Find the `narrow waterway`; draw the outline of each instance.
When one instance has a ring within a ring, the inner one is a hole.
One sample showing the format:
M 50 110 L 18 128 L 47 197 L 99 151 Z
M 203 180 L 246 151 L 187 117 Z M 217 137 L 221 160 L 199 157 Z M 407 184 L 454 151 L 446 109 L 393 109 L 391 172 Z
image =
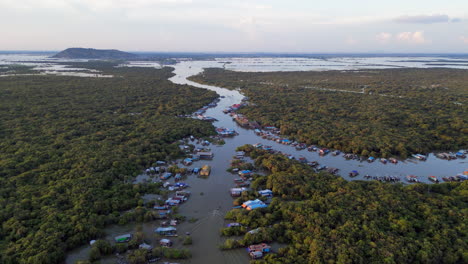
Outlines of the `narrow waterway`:
M 422 161 L 411 159 L 401 161 L 397 164 L 384 164 L 377 161 L 372 163 L 344 159 L 341 155 L 335 156 L 329 155 L 323 156 L 319 156 L 317 152 L 309 152 L 306 150 L 297 151 L 294 147 L 277 143 L 269 140 L 263 139 L 255 134 L 253 130 L 246 129 L 242 128 L 235 123 L 230 116 L 223 113 L 222 110 L 233 104 L 240 103 L 243 97 L 241 93 L 223 88 L 219 87 L 200 84 L 186 79 L 203 71 L 204 63 L 195 61 L 192 62 L 188 61 L 177 64 L 174 71 L 176 75 L 170 80 L 178 84 L 186 84 L 201 88 L 212 90 L 225 97 L 221 99 L 217 107 L 209 109 L 206 113 L 207 116 L 211 116 L 219 120 L 213 124 L 217 127 L 235 128 L 239 135 L 228 142 L 235 142 L 234 146 L 227 144 L 222 150 L 232 154 L 237 145 L 261 143 L 264 145 L 270 145 L 275 149 L 292 155 L 298 158 L 302 156 L 306 158 L 310 161 L 316 161 L 323 165 L 340 169 L 338 174 L 347 179 L 351 180 L 347 173 L 353 170 L 357 170 L 360 174 L 352 180 L 363 179 L 363 176 L 367 174 L 373 176 L 399 176 L 402 180 L 407 175 L 414 175 L 419 176 L 419 180 L 423 182 L 430 183 L 427 177 L 433 175 L 439 178 L 449 176 L 454 176 L 468 169 L 468 164 L 467 159 L 446 160 L 438 159 L 431 152 L 426 161 Z
M 190 219 L 198 219 L 193 223 L 186 221 L 177 227 L 179 236 L 183 236 L 188 231 L 192 237 L 193 245 L 186 246 L 192 253 L 192 258 L 188 260 L 171 262 L 200 264 L 213 263 L 222 263 L 235 264 L 248 263 L 249 259 L 245 249 L 222 251 L 217 247 L 224 241 L 220 235 L 219 230 L 228 223 L 224 219 L 224 214 L 232 208 L 232 199 L 229 193 L 229 189 L 235 186 L 233 179 L 236 177 L 226 171 L 237 147 L 241 145 L 260 143 L 271 146 L 276 150 L 291 154 L 298 158 L 302 156 L 311 161 L 316 161 L 323 165 L 340 169 L 338 174 L 349 180 L 348 172 L 355 169 L 361 174 L 351 180 L 361 180 L 365 174 L 376 176 L 399 176 L 403 179 L 408 174 L 418 175 L 421 181 L 428 182 L 427 176 L 435 174 L 439 179 L 443 176 L 453 176 L 467 169 L 466 160 L 461 159 L 450 161 L 436 159 L 433 154 L 429 155 L 427 161 L 406 160 L 395 164 L 383 164 L 379 162 L 370 163 L 353 160 L 346 160 L 342 157 L 329 155 L 322 157 L 315 152 L 299 151 L 292 147 L 263 139 L 250 130 L 238 126 L 229 115 L 225 114 L 221 111 L 234 104 L 240 103 L 244 96 L 239 92 L 213 86 L 203 85 L 186 79 L 191 76 L 202 72 L 204 67 L 213 66 L 206 62 L 188 61 L 175 65 L 175 76 L 170 79 L 173 83 L 190 85 L 215 91 L 222 97 L 217 106 L 206 111 L 205 115 L 218 119 L 213 124 L 217 127 L 233 128 L 240 134 L 236 137 L 225 139 L 226 144 L 221 146 L 209 146 L 214 154 L 213 160 L 195 162 L 189 168 L 200 167 L 208 163 L 212 168 L 211 174 L 206 180 L 192 175 L 183 181 L 190 185 L 189 190 L 192 194 L 189 201 L 179 206 L 179 214 L 183 215 Z M 112 241 L 115 236 L 127 233 L 135 233 L 137 228 L 140 224 L 130 224 L 123 226 L 115 225 L 105 229 L 107 235 L 106 239 Z M 91 246 L 84 246 L 69 252 L 66 263 L 72 264 L 79 260 L 86 260 Z M 153 221 L 148 223 L 141 224 L 145 236 L 145 240 L 153 245 L 157 244 L 158 240 L 155 236 L 153 230 L 159 226 L 160 221 Z M 101 263 L 116 263 L 117 258 L 113 255 L 102 260 Z M 181 242 L 175 237 L 176 247 L 181 247 Z

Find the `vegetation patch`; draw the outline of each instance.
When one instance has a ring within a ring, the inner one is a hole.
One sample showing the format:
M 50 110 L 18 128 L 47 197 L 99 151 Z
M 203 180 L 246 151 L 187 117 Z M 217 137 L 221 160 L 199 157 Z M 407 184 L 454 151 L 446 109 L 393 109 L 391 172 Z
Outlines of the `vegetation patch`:
M 0 263 L 62 263 L 66 251 L 103 236 L 102 228 L 110 224 L 144 220 L 152 217 L 146 209 L 134 209 L 143 204 L 142 195 L 146 193 L 159 193 L 159 184 L 130 184 L 135 176 L 144 168 L 151 166 L 158 160 L 170 160 L 184 155 L 177 141 L 190 135 L 197 137 L 213 135 L 214 131 L 212 124 L 177 116 L 189 114 L 212 101 L 218 95 L 206 90 L 173 84 L 167 79 L 173 75 L 171 69 L 131 68 L 114 68 L 118 63 L 96 61 L 75 63 L 71 66 L 98 70 L 106 74 L 112 74 L 115 78 L 89 78 L 53 76 L 0 77 L 0 223 Z
M 238 149 L 247 152 L 255 161 L 256 166 L 270 172 L 259 184 L 258 189 L 272 189 L 274 197 L 268 207 L 250 211 L 243 209 L 234 209 L 227 213 L 225 218 L 250 229 L 241 239 L 228 238 L 220 248 L 225 249 L 244 247 L 256 243 L 276 241 L 287 245 L 276 252 L 265 256 L 263 263 L 464 263 L 468 261 L 466 253 L 468 231 L 466 224 L 467 210 L 466 195 L 468 191 L 468 182 L 435 184 L 416 184 L 407 186 L 400 184 L 386 184 L 378 182 L 346 181 L 340 177 L 325 173 L 314 173 L 311 168 L 280 155 L 269 154 L 250 145 L 246 145 Z M 229 229 L 223 229 L 223 235 L 239 235 Z

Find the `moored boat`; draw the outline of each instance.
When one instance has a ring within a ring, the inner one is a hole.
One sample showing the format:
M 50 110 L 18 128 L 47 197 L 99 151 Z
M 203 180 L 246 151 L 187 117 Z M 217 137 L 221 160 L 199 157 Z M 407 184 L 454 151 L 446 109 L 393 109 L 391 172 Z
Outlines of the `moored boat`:
M 428 179 L 433 182 L 435 183 L 439 183 L 439 179 L 435 176 L 431 176 L 433 175 L 429 176 L 428 175 Z

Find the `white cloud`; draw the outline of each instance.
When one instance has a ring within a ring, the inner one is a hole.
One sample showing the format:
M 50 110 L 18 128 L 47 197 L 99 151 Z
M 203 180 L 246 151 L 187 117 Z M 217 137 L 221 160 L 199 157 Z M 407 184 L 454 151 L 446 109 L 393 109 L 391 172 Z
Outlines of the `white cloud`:
M 411 44 L 424 44 L 428 42 L 428 40 L 426 40 L 424 36 L 424 32 L 420 31 L 415 31 L 417 32 L 402 32 L 397 35 L 397 40 L 400 42 Z
M 464 44 L 468 44 L 468 37 L 464 36 L 461 36 L 460 39 Z
M 390 41 L 392 37 L 392 33 L 382 32 L 376 35 L 377 42 L 378 41 L 382 43 L 386 43 Z

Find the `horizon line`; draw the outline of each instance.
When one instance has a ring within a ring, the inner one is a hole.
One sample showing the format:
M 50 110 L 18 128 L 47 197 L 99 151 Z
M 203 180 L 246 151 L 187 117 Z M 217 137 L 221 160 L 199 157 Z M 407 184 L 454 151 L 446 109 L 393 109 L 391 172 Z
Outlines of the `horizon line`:
M 275 54 L 282 55 L 280 54 L 293 55 L 320 55 L 343 54 L 394 54 L 402 55 L 407 54 L 430 55 L 468 55 L 468 52 L 403 52 L 381 51 L 355 52 L 345 52 L 341 51 L 331 52 L 289 52 L 267 51 L 206 51 L 163 51 L 147 50 L 143 51 L 129 50 L 119 50 L 121 51 L 137 53 L 145 53 L 182 54 L 209 54 L 207 55 L 216 54 L 240 54 L 244 55 L 253 54 Z M 6 52 L 10 53 L 17 52 L 25 53 L 26 52 L 47 53 L 60 52 L 64 50 L 0 50 L 0 52 Z M 96 49 L 99 50 L 112 50 L 110 49 Z

